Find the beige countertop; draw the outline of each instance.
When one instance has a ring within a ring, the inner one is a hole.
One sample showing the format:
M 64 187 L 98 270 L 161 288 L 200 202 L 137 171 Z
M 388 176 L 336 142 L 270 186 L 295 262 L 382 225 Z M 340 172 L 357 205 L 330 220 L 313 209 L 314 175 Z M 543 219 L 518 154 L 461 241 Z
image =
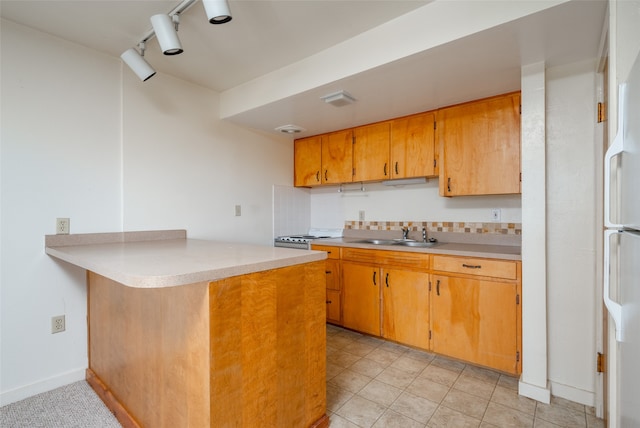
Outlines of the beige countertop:
M 415 252 L 429 254 L 435 254 L 500 259 L 521 261 L 521 247 L 516 245 L 503 245 L 472 243 L 453 243 L 449 242 L 439 243 L 432 247 L 411 247 L 396 245 L 382 245 L 363 243 L 358 242 L 363 238 L 332 238 L 330 239 L 318 239 L 313 242 L 314 245 L 321 245 L 370 249 Z
M 61 235 L 50 235 L 45 238 L 45 250 L 48 255 L 96 273 L 128 286 L 139 288 L 156 288 L 183 285 L 214 280 L 326 259 L 326 253 L 322 252 L 254 245 L 193 239 L 186 239 L 186 231 L 152 231 L 150 232 L 130 232 L 103 234 Z

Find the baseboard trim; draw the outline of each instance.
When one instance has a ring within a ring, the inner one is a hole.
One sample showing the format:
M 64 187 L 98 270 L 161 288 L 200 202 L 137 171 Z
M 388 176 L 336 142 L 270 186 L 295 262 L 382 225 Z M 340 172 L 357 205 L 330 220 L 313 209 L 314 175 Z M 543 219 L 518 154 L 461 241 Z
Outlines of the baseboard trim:
M 66 385 L 85 379 L 85 372 L 86 368 L 80 368 L 40 381 L 8 391 L 0 393 L 0 406 L 7 405 L 33 396 L 42 393 L 47 392 Z
M 550 402 L 551 393 L 549 388 L 543 388 L 536 385 L 529 384 L 519 380 L 518 391 L 520 395 L 530 398 L 543 403 L 549 404 Z
M 112 413 L 123 427 L 124 428 L 142 428 L 133 417 L 126 409 L 115 397 L 109 389 L 95 373 L 90 369 L 86 369 L 86 379 L 89 384 L 106 406 Z
M 550 383 L 551 389 L 551 394 L 554 396 L 566 399 L 570 401 L 592 407 L 595 407 L 595 393 L 583 390 L 577 388 L 562 384 L 551 381 Z

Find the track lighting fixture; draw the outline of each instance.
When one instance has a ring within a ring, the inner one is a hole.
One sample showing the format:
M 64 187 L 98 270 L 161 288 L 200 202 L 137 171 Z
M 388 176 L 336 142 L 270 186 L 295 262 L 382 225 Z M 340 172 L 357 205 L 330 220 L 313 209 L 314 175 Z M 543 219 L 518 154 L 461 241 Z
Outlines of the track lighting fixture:
M 179 22 L 179 15 L 174 15 L 171 17 L 165 14 L 158 14 L 151 17 L 151 22 L 154 30 L 162 51 L 166 55 L 175 55 L 183 52 L 177 33 L 177 29 Z
M 202 0 L 204 8 L 210 23 L 213 24 L 222 24 L 228 22 L 232 20 L 231 14 L 227 0 Z
M 180 14 L 184 12 L 195 3 L 196 0 L 184 0 L 168 14 L 158 14 L 151 17 L 152 30 L 148 31 L 138 44 L 140 53 L 134 48 L 130 48 L 121 55 L 122 60 L 128 65 L 141 80 L 146 81 L 155 74 L 155 70 L 149 65 L 143 57 L 146 42 L 155 36 L 157 38 L 162 51 L 166 55 L 175 55 L 184 52 L 177 34 Z M 229 22 L 232 18 L 227 0 L 202 0 L 209 22 L 213 24 L 220 24 Z
M 146 81 L 147 80 L 156 74 L 156 72 L 148 63 L 144 58 L 145 43 L 139 43 L 140 53 L 134 48 L 130 48 L 121 55 L 121 58 L 142 81 Z

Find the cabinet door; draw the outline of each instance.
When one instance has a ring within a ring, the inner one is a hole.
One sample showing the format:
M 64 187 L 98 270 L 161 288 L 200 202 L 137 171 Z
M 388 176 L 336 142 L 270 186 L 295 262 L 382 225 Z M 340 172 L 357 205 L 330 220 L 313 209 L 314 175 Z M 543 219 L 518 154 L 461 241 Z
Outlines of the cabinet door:
M 391 124 L 391 178 L 395 179 L 400 178 L 422 177 L 438 175 L 435 171 L 435 113 L 428 112 L 393 120 Z
M 326 321 L 336 324 L 341 325 L 341 292 L 339 291 L 327 289 L 326 292 Z
M 390 122 L 384 122 L 355 128 L 354 132 L 355 140 L 353 154 L 354 168 L 353 181 L 359 181 L 382 180 L 390 178 L 389 154 L 390 146 Z
M 432 333 L 432 351 L 510 373 L 516 373 L 518 369 L 517 340 L 517 289 L 514 283 L 469 279 L 434 275 L 432 281 L 431 311 Z
M 294 141 L 294 186 L 302 187 L 309 186 L 321 185 L 321 164 L 322 142 L 322 136 L 315 136 Z
M 445 196 L 498 194 L 520 194 L 520 93 L 514 93 L 437 110 L 437 131 L 440 148 L 440 195 Z
M 341 289 L 340 282 L 340 260 L 325 259 L 326 266 L 325 270 L 326 276 L 326 288 L 329 289 L 338 291 Z
M 343 262 L 342 268 L 343 278 L 343 326 L 349 328 L 374 335 L 380 335 L 380 272 L 379 268 L 372 266 L 346 262 Z
M 322 144 L 322 174 L 321 179 L 323 184 L 338 184 L 352 181 L 353 137 L 352 129 L 342 131 L 334 132 L 325 135 Z
M 382 269 L 382 334 L 385 338 L 424 349 L 429 349 L 429 277 L 428 273 L 389 269 Z

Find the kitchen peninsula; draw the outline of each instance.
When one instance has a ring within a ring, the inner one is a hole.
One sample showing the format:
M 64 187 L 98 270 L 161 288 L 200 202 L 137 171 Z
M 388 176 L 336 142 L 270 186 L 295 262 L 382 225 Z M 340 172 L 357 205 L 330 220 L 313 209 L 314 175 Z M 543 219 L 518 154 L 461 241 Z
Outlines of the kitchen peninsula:
M 325 253 L 243 244 L 187 239 L 185 230 L 168 231 L 46 236 L 46 254 L 87 270 L 89 365 L 86 378 L 124 427 L 155 427 L 272 426 L 327 427 L 325 380 Z

